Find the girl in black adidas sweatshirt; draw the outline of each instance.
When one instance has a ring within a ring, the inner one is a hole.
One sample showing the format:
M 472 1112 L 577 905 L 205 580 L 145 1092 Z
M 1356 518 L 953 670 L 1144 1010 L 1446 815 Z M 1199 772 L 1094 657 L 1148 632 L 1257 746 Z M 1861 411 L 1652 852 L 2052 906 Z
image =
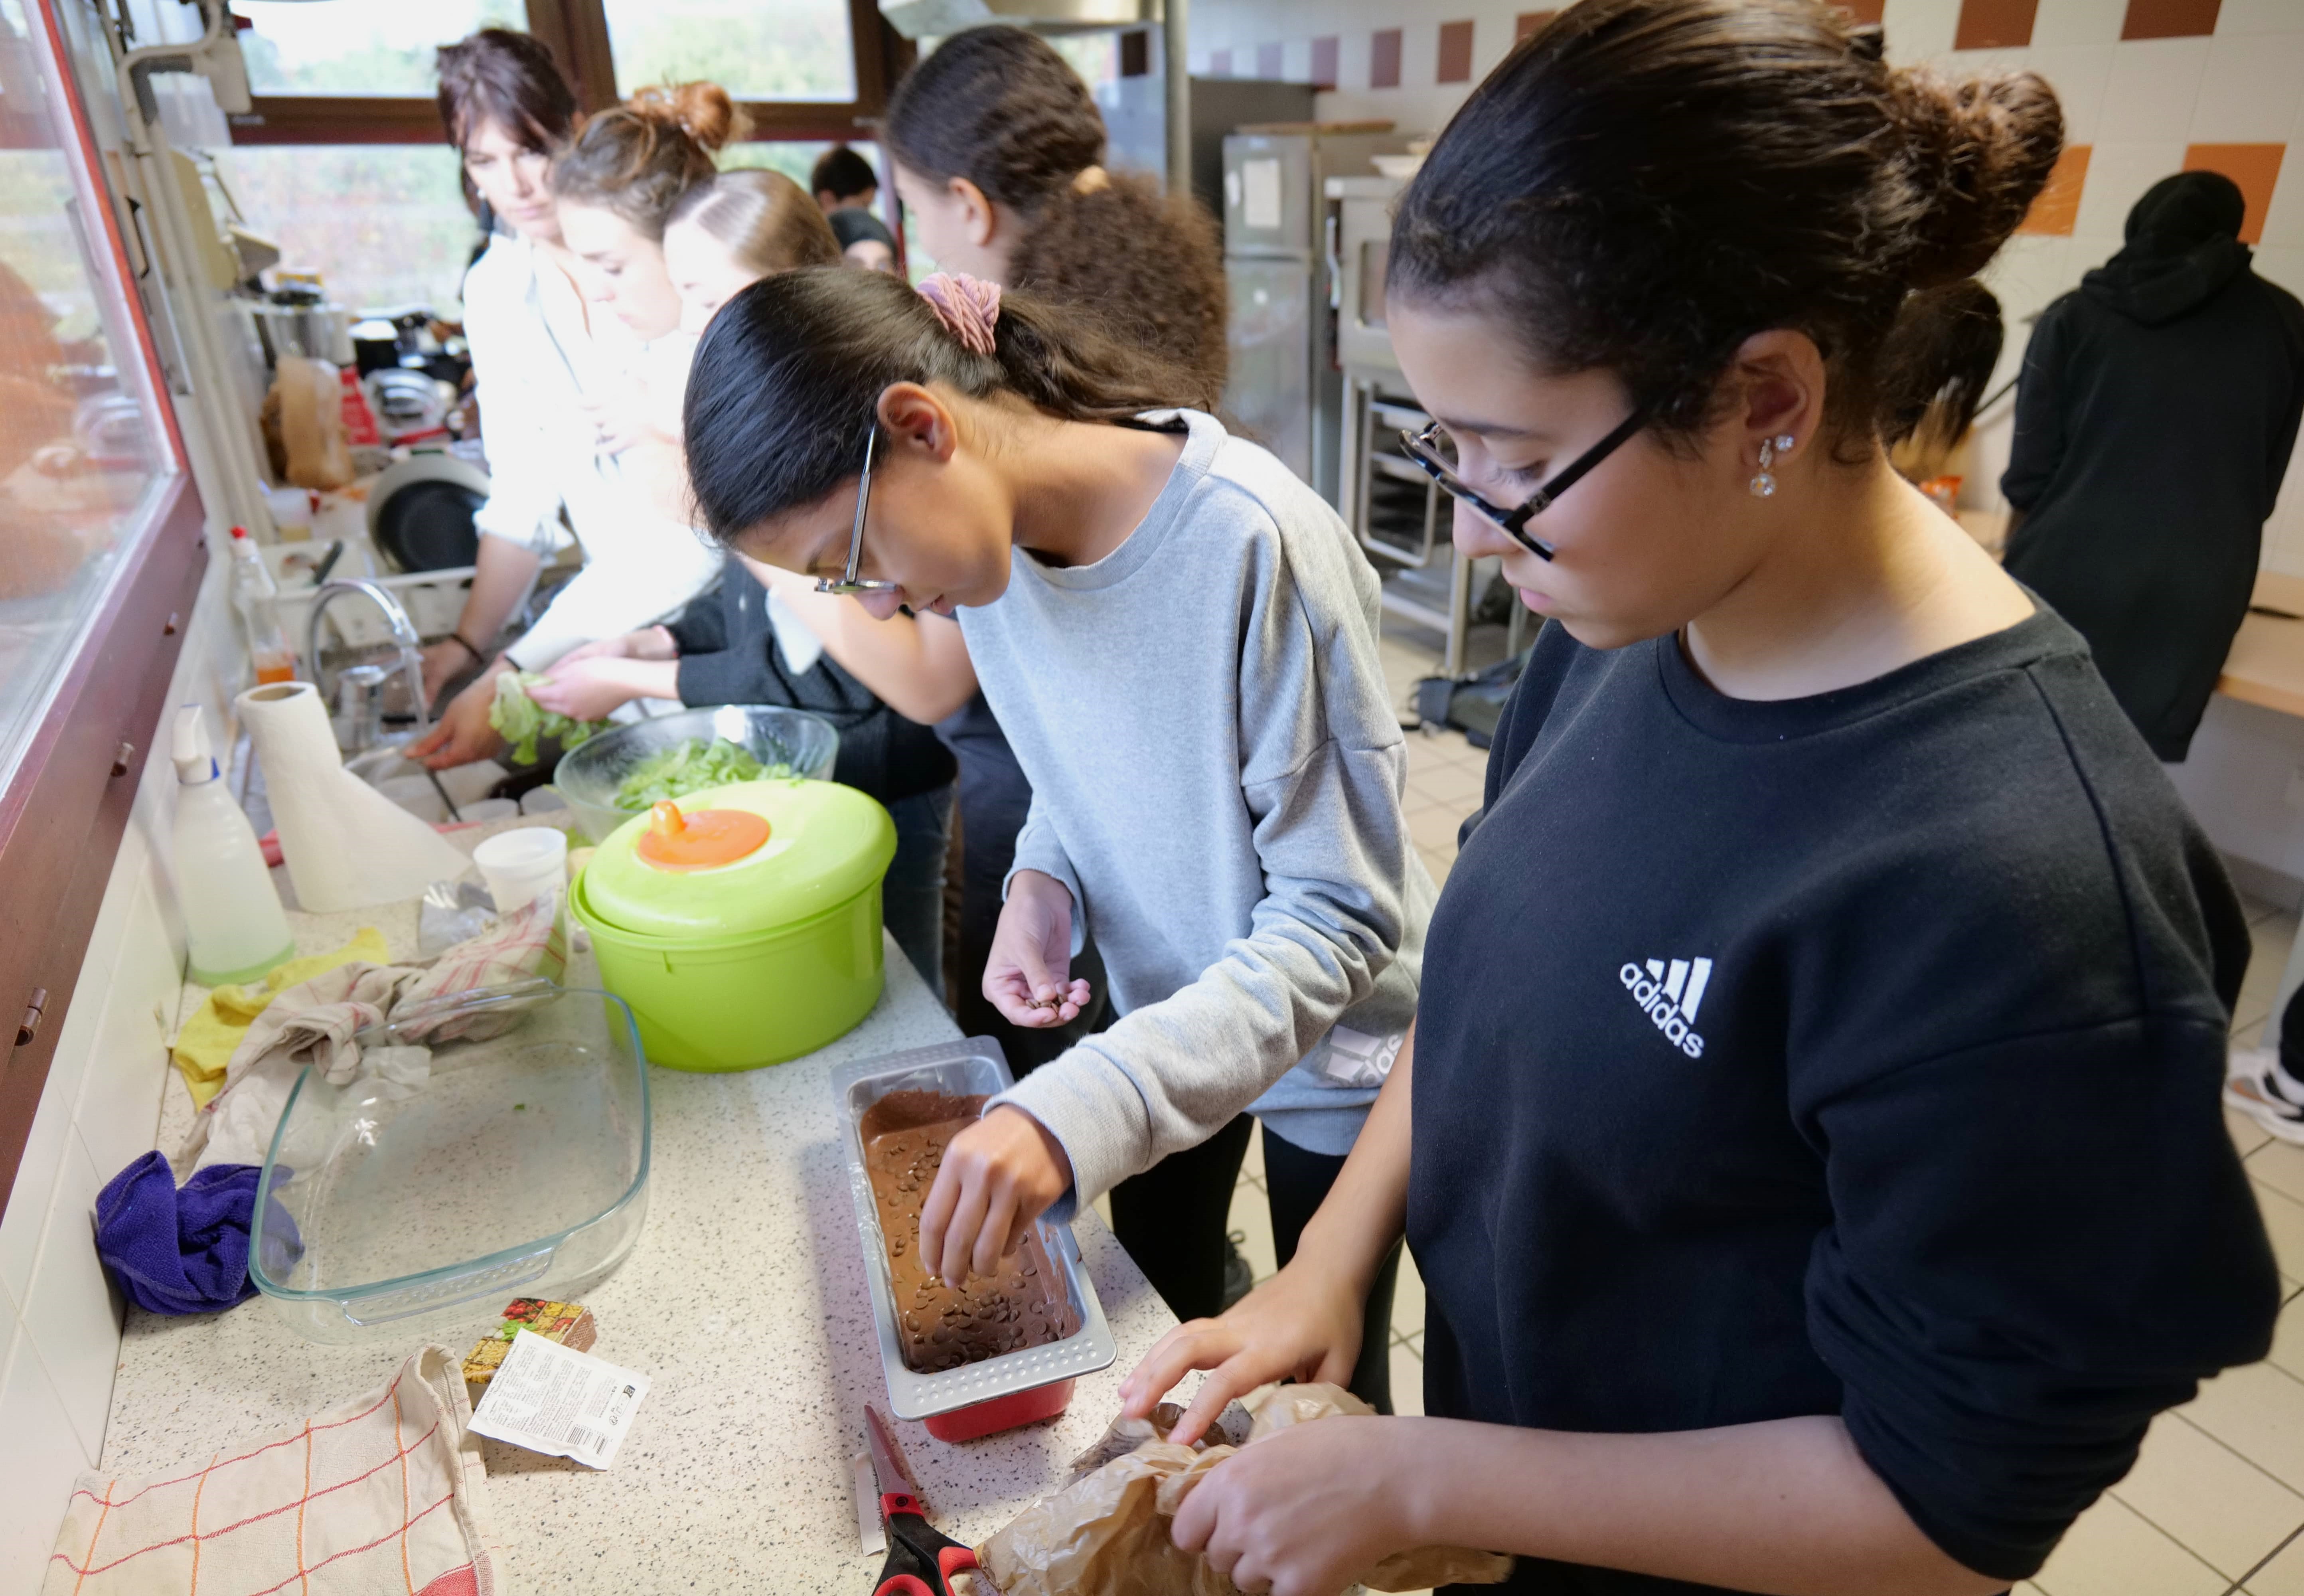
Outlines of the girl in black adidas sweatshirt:
M 1426 1418 L 1337 1419 L 1281 1432 L 1216 1466 L 1183 1503 L 1174 1530 L 1247 1591 L 1329 1596 L 1394 1550 L 1438 1541 L 1518 1553 L 1512 1591 L 1984 1596 L 2036 1571 L 2072 1519 L 2129 1467 L 2152 1415 L 2267 1347 L 2279 1291 L 2267 1242 L 2218 1111 L 2226 1017 L 2249 952 L 2246 929 L 2219 863 L 2068 630 L 1888 467 L 1877 423 L 1910 398 L 1881 353 L 1908 293 L 1977 273 L 2021 219 L 2061 147 L 2054 98 L 2029 73 L 1955 85 L 1885 64 L 1880 33 L 1815 0 L 1582 0 L 1517 48 L 1458 115 L 1402 201 L 1391 247 L 1388 325 L 1403 370 L 1437 426 L 1415 446 L 1454 498 L 1459 549 L 1494 556 L 1546 627 L 1495 739 L 1485 796 L 1431 925 L 1418 1030 L 1293 1262 L 1231 1313 L 1173 1331 L 1129 1380 L 1128 1405 L 1142 1413 L 1190 1368 L 1211 1369 L 1175 1438 L 1191 1439 L 1229 1397 L 1276 1377 L 1340 1379 L 1359 1349 L 1361 1293 L 1402 1228 L 1428 1287 Z

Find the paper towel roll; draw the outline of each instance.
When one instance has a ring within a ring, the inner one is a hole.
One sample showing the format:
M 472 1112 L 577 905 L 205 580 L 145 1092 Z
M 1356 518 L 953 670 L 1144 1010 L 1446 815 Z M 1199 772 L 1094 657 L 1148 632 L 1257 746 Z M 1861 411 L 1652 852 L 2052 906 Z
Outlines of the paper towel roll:
M 314 686 L 302 682 L 262 685 L 239 694 L 235 706 L 255 744 L 284 859 L 301 910 L 331 913 L 415 897 L 433 880 L 457 878 L 470 865 L 466 856 L 428 825 L 343 769 L 327 717 Z

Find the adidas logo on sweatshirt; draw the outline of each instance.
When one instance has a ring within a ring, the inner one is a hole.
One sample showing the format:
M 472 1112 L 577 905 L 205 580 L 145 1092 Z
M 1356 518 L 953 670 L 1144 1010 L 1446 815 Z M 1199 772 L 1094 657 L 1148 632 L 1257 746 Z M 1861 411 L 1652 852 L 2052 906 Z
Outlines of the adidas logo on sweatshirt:
M 1701 1057 L 1705 1042 L 1692 1027 L 1712 972 L 1713 961 L 1708 957 L 1664 961 L 1650 957 L 1643 964 L 1627 962 L 1619 971 L 1620 981 L 1633 996 L 1650 1022 L 1689 1058 Z

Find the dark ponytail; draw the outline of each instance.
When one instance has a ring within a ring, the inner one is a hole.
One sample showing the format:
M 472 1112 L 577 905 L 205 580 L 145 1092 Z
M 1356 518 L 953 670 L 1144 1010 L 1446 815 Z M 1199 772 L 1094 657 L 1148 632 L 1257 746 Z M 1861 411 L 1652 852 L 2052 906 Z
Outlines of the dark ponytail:
M 696 352 L 684 402 L 683 425 L 690 480 L 700 520 L 724 544 L 774 517 L 815 503 L 858 474 L 881 393 L 897 381 L 944 386 L 974 399 L 1012 393 L 1049 415 L 1070 420 L 1112 422 L 1148 411 L 1207 404 L 1190 376 L 1157 356 L 1114 341 L 1089 323 L 1022 293 L 1004 295 L 989 356 L 964 348 L 919 293 L 890 275 L 837 267 L 809 267 L 767 277 L 746 288 L 715 314 Z
M 2020 221 L 2061 149 L 2061 115 L 2051 89 L 2029 72 L 1957 83 L 1884 62 L 1880 31 L 1818 0 L 1583 0 L 1519 46 L 1455 116 L 1400 203 L 1390 258 L 1389 289 L 1409 300 L 1492 307 L 1521 334 L 1531 359 L 1547 371 L 1612 370 L 1664 437 L 1685 439 L 1709 422 L 1720 379 L 1740 344 L 1757 331 L 1790 327 L 1811 336 L 1828 362 L 1827 425 L 1858 458 L 1870 452 L 1885 415 L 1910 399 L 1879 369 L 1882 349 L 1911 292 L 1956 283 L 1982 268 Z
M 974 183 L 989 199 L 1029 216 L 1083 171 L 1100 163 L 1106 140 L 1105 123 L 1084 82 L 1046 39 L 1014 26 L 996 24 L 966 30 L 947 38 L 907 73 L 890 99 L 884 134 L 898 163 L 940 183 L 960 176 Z

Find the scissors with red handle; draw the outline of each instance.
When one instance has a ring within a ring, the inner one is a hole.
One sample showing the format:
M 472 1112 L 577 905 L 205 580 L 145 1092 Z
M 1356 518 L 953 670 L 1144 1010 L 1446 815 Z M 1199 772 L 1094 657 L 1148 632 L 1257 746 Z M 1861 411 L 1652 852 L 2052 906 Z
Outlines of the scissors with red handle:
M 873 1596 L 954 1596 L 950 1578 L 960 1571 L 979 1568 L 974 1551 L 933 1529 L 887 1422 L 875 1407 L 867 1405 L 867 1436 L 887 1541 L 887 1555 Z

